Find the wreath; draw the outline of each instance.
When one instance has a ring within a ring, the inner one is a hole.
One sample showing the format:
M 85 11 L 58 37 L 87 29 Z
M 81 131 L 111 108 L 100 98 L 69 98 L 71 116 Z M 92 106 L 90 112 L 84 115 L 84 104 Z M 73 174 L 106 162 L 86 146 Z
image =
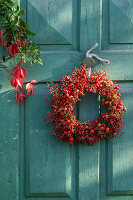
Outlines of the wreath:
M 121 94 L 117 92 L 119 85 L 117 85 L 111 80 L 107 78 L 107 73 L 105 70 L 99 71 L 94 71 L 88 79 L 88 74 L 89 68 L 82 64 L 79 68 L 75 67 L 70 75 L 66 75 L 61 78 L 60 82 L 56 84 L 52 82 L 48 82 L 47 85 L 50 89 L 51 98 L 50 102 L 52 111 L 47 113 L 48 117 L 46 123 L 51 123 L 55 126 L 54 130 L 51 135 L 57 137 L 60 142 L 64 141 L 71 144 L 73 143 L 86 144 L 90 146 L 103 138 L 109 138 L 118 137 L 120 134 L 120 128 L 123 124 L 122 116 L 126 110 L 123 103 L 121 99 Z M 91 123 L 87 120 L 86 122 L 82 122 L 76 119 L 76 117 L 74 114 L 74 110 L 75 104 L 79 101 L 81 101 L 80 96 L 85 95 L 86 92 L 95 93 L 102 96 L 102 104 L 106 107 L 107 113 L 101 113 L 100 116 Z

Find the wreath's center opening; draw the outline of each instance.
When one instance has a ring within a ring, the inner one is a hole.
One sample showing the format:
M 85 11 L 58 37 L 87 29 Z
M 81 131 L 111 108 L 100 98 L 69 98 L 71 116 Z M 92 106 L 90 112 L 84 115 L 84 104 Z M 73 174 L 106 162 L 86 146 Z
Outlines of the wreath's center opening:
M 88 119 L 90 123 L 92 122 L 99 117 L 101 110 L 100 99 L 100 95 L 98 95 L 94 93 L 88 93 L 90 92 L 86 93 L 84 93 L 86 94 L 80 97 L 81 101 L 77 102 L 77 103 L 74 110 L 75 110 L 75 114 L 77 118 L 77 120 L 84 122 L 86 122 Z

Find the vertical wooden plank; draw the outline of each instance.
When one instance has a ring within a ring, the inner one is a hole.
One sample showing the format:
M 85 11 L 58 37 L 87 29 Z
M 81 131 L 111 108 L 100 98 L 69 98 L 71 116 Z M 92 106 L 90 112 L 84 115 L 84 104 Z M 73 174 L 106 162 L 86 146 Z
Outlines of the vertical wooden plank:
M 1 117 L 0 124 L 0 174 L 1 172 L 0 181 L 0 198 L 1 200 L 14 199 L 18 199 L 19 197 L 19 105 L 16 106 L 14 99 L 15 93 L 9 89 L 12 89 L 9 87 L 4 93 L 4 91 L 0 93 L 0 119 Z M 0 85 L 2 88 L 3 84 L 0 80 Z M 2 74 L 0 70 L 0 75 L 2 78 L 3 74 L 3 72 Z M 7 79 L 7 76 L 5 76 L 5 79 Z
M 80 34 L 80 50 L 85 50 L 89 47 L 93 45 L 97 42 L 100 43 L 100 22 L 101 18 L 100 13 L 100 5 L 101 1 L 97 0 L 81 0 L 81 15 Z
M 25 13 L 22 17 L 24 21 L 28 21 L 26 20 L 27 18 L 27 0 L 19 0 L 19 2 L 18 2 L 20 6 L 20 9 L 25 11 Z
M 0 68 L 0 121 L 0 174 L 1 172 L 0 181 L 0 199 L 4 200 L 11 199 L 19 199 L 19 103 L 17 106 L 15 103 L 15 93 L 10 84 L 9 72 L 12 66 L 12 62 L 10 61 L 5 63 L 7 67 L 8 68 Z M 8 54 L 6 49 L 2 48 L 1 49 L 1 55 L 7 56 Z
M 0 68 L 0 120 L 0 172 L 1 176 L 0 177 L 0 199 L 2 200 L 15 199 L 19 199 L 19 103 L 17 106 L 15 103 L 15 92 L 12 88 L 10 84 L 10 82 L 9 73 L 14 65 L 14 63 L 12 63 L 11 56 L 6 48 L 0 46 L 0 59 L 6 67 L 4 68 Z M 5 62 L 3 62 L 3 55 L 5 58 Z M 17 2 L 20 0 L 14 0 Z
M 99 151 L 100 143 L 98 143 L 92 146 L 89 147 L 84 145 L 79 145 L 79 200 L 86 200 L 87 198 L 91 200 L 100 198 L 99 197 Z M 82 121 L 90 120 L 90 122 L 91 122 L 99 116 L 99 106 L 98 97 L 97 95 L 88 93 L 82 99 L 82 100 L 79 105 L 79 119 Z
M 121 138 L 111 139 L 107 141 L 101 141 L 100 166 L 100 195 L 101 199 L 114 200 L 128 200 L 132 199 L 133 190 L 132 177 L 132 168 L 133 162 L 132 155 L 133 151 L 132 146 L 132 132 L 133 126 L 132 119 L 133 111 L 132 107 L 133 89 L 133 83 L 131 82 L 122 82 L 124 83 L 120 83 L 120 87 L 119 91 L 122 95 L 122 98 L 124 103 L 127 108 L 127 111 L 123 117 L 123 125 L 120 131 L 124 133 Z
M 119 84 L 121 85 L 120 91 L 123 97 L 124 102 L 127 107 L 127 111 L 123 118 L 124 118 L 124 124 L 121 130 L 124 134 L 123 134 L 121 139 L 111 141 L 111 145 L 109 145 L 108 150 L 110 157 L 112 156 L 111 164 L 109 159 L 108 166 L 108 168 L 110 173 L 108 175 L 109 179 L 108 180 L 108 192 L 112 194 L 133 194 L 133 179 L 132 181 L 133 173 L 132 167 L 133 165 L 133 157 L 132 155 L 133 151 L 133 147 L 132 143 L 133 137 L 132 133 L 133 127 L 132 119 L 133 113 L 133 100 L 132 102 L 133 94 L 133 83 L 125 83 L 127 82 Z M 110 186 L 110 181 L 112 186 L 111 188 Z

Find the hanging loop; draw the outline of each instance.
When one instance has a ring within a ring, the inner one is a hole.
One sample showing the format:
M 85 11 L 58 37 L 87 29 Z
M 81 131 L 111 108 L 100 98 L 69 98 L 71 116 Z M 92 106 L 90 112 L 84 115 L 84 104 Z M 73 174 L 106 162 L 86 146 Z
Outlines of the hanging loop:
M 83 65 L 85 65 L 88 69 L 87 68 L 88 72 L 88 80 L 90 78 L 91 74 L 91 67 L 94 66 L 95 62 L 96 61 L 92 58 L 95 58 L 99 61 L 103 63 L 111 64 L 110 63 L 110 61 L 108 60 L 103 59 L 99 57 L 95 54 L 90 54 L 90 52 L 91 52 L 97 48 L 98 47 L 98 43 L 97 43 L 91 47 L 86 53 L 86 57 L 83 61 Z

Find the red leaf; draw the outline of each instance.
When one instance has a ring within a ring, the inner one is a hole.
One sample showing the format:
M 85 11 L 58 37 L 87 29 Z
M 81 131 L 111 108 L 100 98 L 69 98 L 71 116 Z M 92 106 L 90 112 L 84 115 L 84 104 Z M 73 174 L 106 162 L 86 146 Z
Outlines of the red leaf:
M 23 84 L 23 82 L 21 78 L 17 78 L 17 79 L 18 84 L 21 88 Z
M 29 84 L 26 84 L 27 95 L 29 96 L 29 95 L 32 91 L 32 95 L 34 91 L 34 87 L 31 83 L 27 83 Z
M 28 87 L 27 92 L 28 97 L 30 94 L 32 89 L 30 88 L 29 89 Z
M 16 44 L 11 44 L 8 48 L 9 53 L 14 57 L 15 54 L 17 53 L 21 53 L 18 48 Z
M 17 91 L 18 86 L 18 82 L 16 78 L 14 76 L 10 81 L 10 82 L 13 88 L 14 87 Z
M 19 67 L 17 66 L 13 68 L 13 72 L 16 73 L 19 69 Z
M 4 47 L 7 47 L 7 43 L 8 42 L 4 43 Z
M 19 67 L 21 67 L 23 65 L 24 61 L 24 60 L 20 61 L 19 62 Z
M 27 72 L 24 68 L 20 68 L 21 72 L 21 78 L 25 78 L 27 73 Z
M 19 78 L 13 77 L 10 81 L 10 82 L 13 88 L 14 87 L 17 91 L 18 86 L 18 84 L 21 88 L 23 84 L 23 82 L 21 78 Z
M 29 96 L 30 92 L 31 94 L 32 88 L 32 84 L 28 83 L 29 84 L 26 84 L 27 95 Z
M 21 91 L 19 93 L 19 99 L 23 104 L 23 98 L 26 97 L 24 93 Z
M 20 91 L 19 94 L 19 96 L 23 97 L 27 97 L 26 96 L 23 91 Z
M 14 66 L 13 73 L 14 71 L 14 76 L 18 78 L 25 78 L 27 73 L 27 71 L 23 68 L 16 66 L 15 68 Z M 12 76 L 13 76 L 13 75 L 11 72 Z
M 16 105 L 18 101 L 19 99 L 23 104 L 23 98 L 26 97 L 23 91 L 18 91 L 20 92 L 16 94 L 15 99 Z
M 26 90 L 31 87 L 29 86 L 32 84 L 28 83 L 26 85 Z
M 21 76 L 21 72 L 20 68 L 16 66 L 16 67 L 13 68 L 14 75 L 17 79 L 17 77 L 20 78 Z
M 19 99 L 21 102 L 22 104 L 23 102 L 23 98 L 24 97 L 20 96 Z
M 34 86 L 32 84 L 32 95 L 34 91 Z
M 13 72 L 10 72 L 9 76 L 15 76 Z
M 2 45 L 3 48 L 3 44 L 4 37 L 1 37 L 4 33 L 6 31 L 2 29 L 0 32 L 0 44 Z M 7 45 L 7 41 L 6 43 L 4 43 L 5 48 Z
M 17 105 L 18 101 L 19 97 L 18 92 L 15 97 L 15 101 Z
M 0 34 L 1 37 L 5 32 L 5 30 L 1 29 Z
M 5 30 L 1 30 L 0 33 L 0 43 L 2 45 L 4 38 L 2 37 L 1 36 L 4 34 Z
M 2 45 L 3 41 L 4 38 L 2 37 L 0 37 L 0 45 Z
M 34 80 L 32 80 L 31 83 L 38 83 L 38 81 Z

